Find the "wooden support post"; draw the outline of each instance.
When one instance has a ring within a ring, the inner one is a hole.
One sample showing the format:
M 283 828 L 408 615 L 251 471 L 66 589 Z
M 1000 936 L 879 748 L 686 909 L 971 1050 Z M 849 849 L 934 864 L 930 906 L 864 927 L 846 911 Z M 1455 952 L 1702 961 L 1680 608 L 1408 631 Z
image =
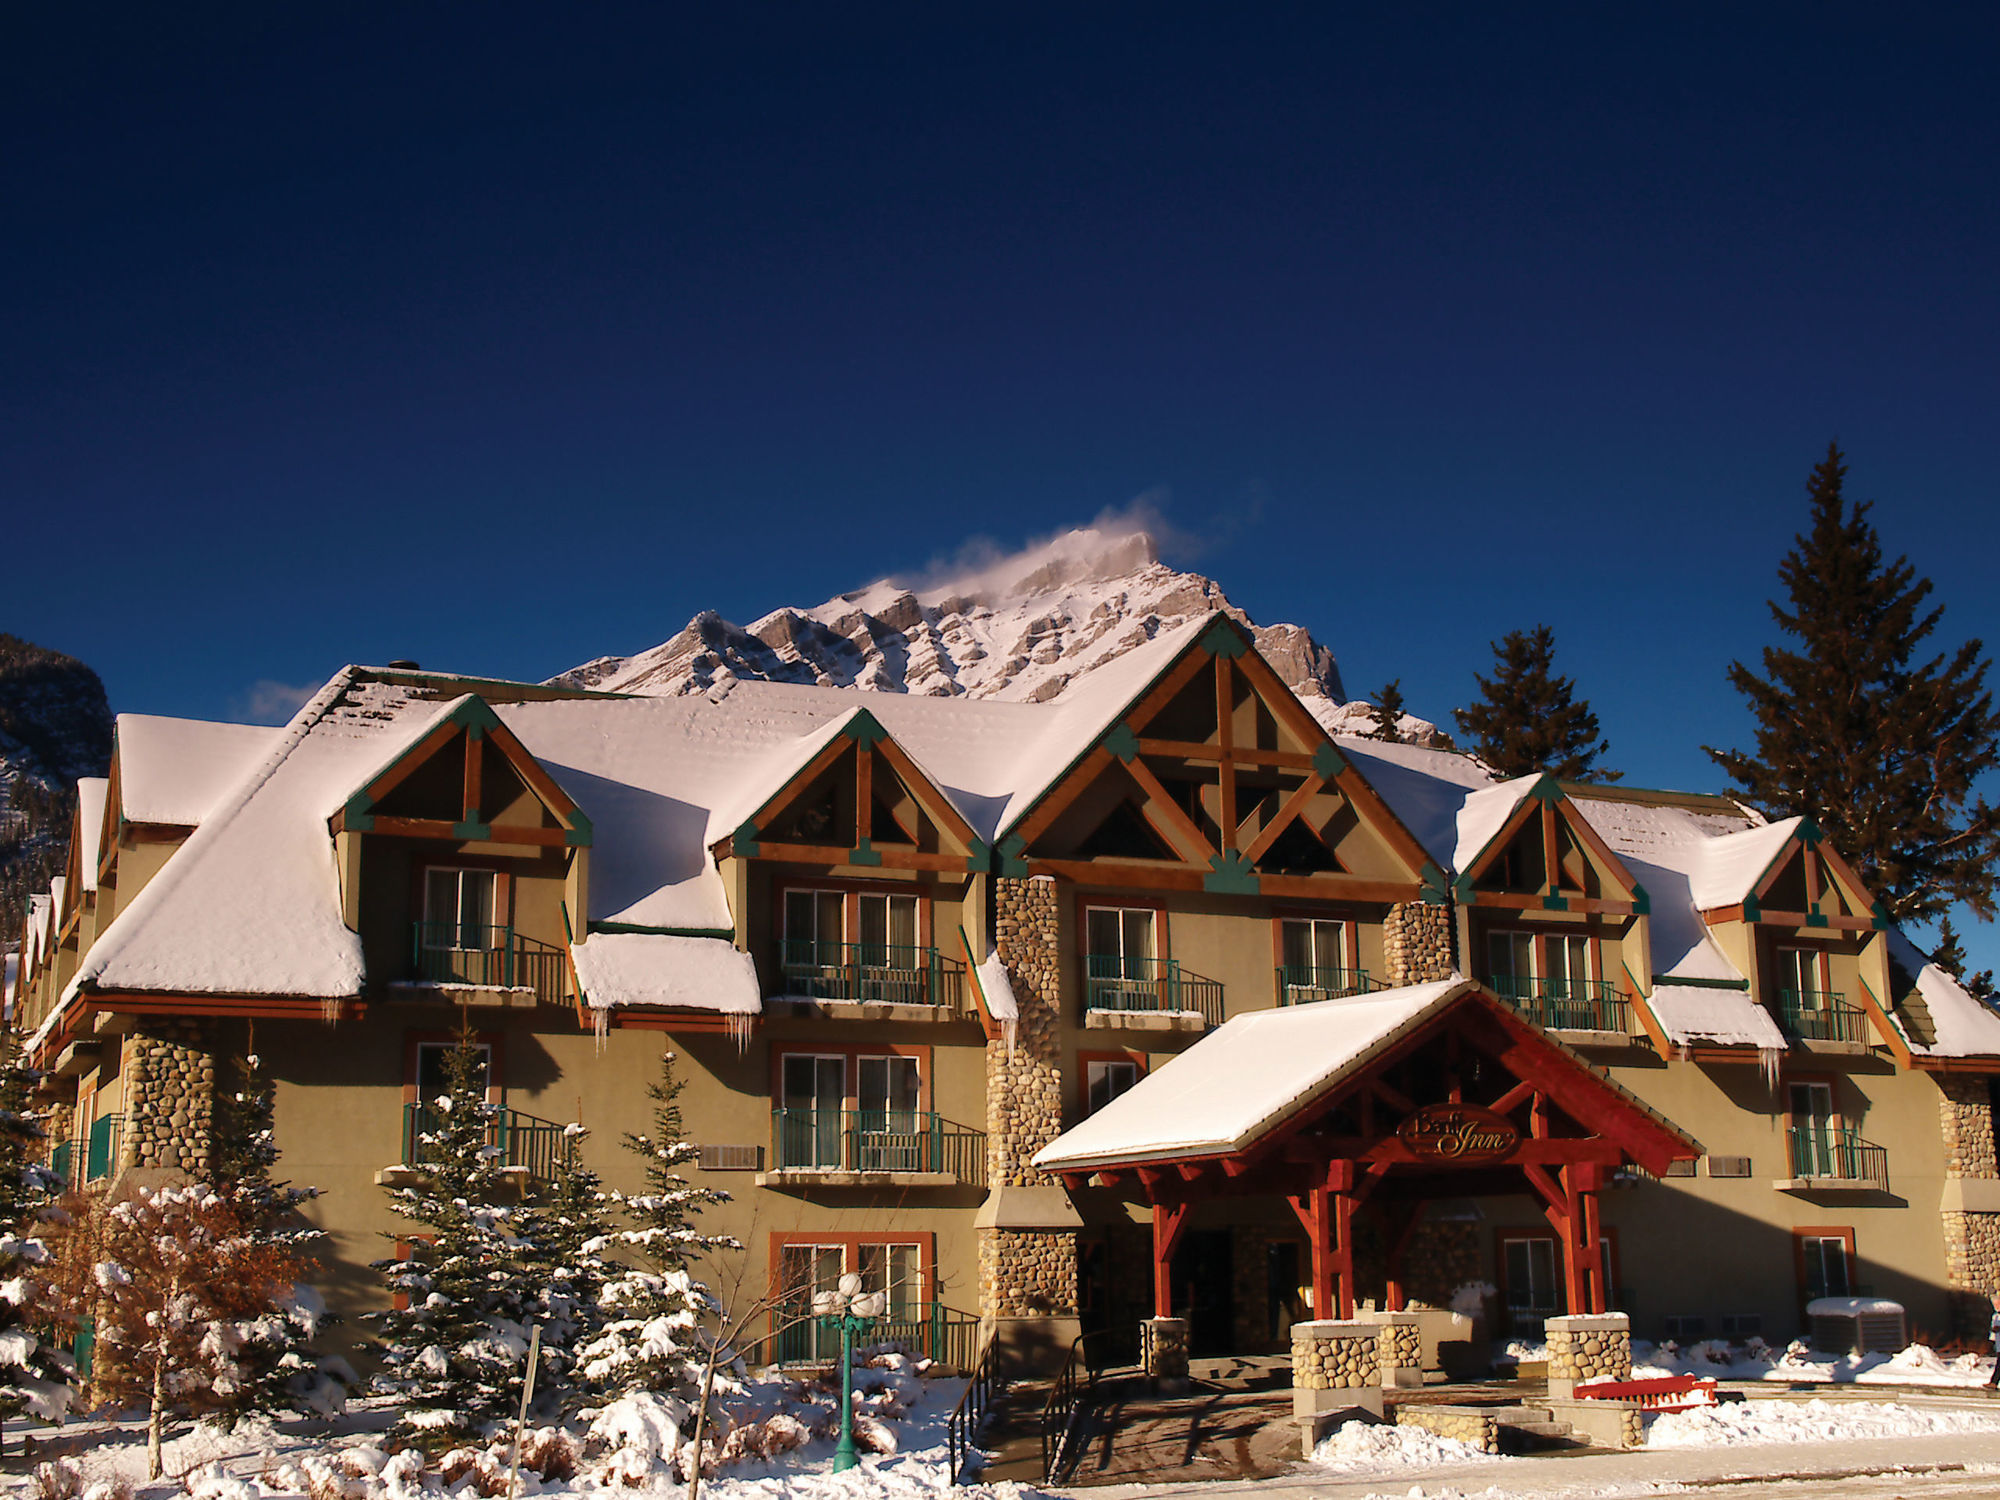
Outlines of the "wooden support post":
M 1185 1226 L 1189 1206 L 1184 1203 L 1156 1203 L 1153 1208 L 1154 1316 L 1164 1318 L 1173 1317 L 1171 1278 L 1171 1262 Z
M 1588 1313 L 1605 1314 L 1609 1309 L 1603 1250 L 1599 1195 L 1602 1185 L 1603 1169 L 1595 1163 L 1579 1164 L 1571 1169 L 1577 1179 L 1577 1195 L 1580 1201 L 1580 1232 L 1588 1289 Z
M 1564 1254 L 1565 1310 L 1573 1314 L 1589 1311 L 1587 1256 L 1582 1245 L 1583 1210 L 1576 1166 L 1570 1165 L 1561 1169 L 1561 1179 L 1564 1204 L 1561 1214 L 1561 1240 Z
M 1357 1203 L 1355 1162 L 1342 1158 L 1328 1162 L 1323 1195 L 1330 1201 L 1323 1211 L 1327 1220 L 1329 1247 L 1329 1270 L 1334 1282 L 1329 1313 L 1315 1313 L 1318 1317 L 1352 1318 L 1355 1300 L 1353 1238 L 1353 1215 Z
M 1409 1244 L 1423 1218 L 1428 1200 L 1414 1200 L 1408 1205 L 1399 1225 L 1392 1221 L 1392 1231 L 1387 1250 L 1387 1281 L 1385 1301 L 1388 1311 L 1404 1311 L 1406 1303 L 1406 1290 L 1402 1275 L 1402 1263 Z
M 1306 1232 L 1311 1252 L 1312 1318 L 1325 1319 L 1334 1316 L 1336 1271 L 1331 1196 L 1322 1182 L 1313 1186 L 1307 1194 L 1289 1194 L 1287 1200 Z

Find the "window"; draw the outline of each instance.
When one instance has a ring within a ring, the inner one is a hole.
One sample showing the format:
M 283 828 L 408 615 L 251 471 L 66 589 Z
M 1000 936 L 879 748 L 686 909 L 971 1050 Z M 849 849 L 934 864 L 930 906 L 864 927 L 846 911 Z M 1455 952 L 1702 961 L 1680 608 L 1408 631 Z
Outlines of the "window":
M 1547 982 L 1538 989 L 1554 998 L 1583 998 L 1588 994 L 1591 973 L 1589 937 L 1579 934 L 1548 934 L 1540 936 L 1521 931 L 1501 931 L 1488 933 L 1488 961 L 1495 988 L 1504 995 L 1525 996 L 1538 993 L 1537 980 Z
M 1094 957 L 1117 961 L 1118 971 L 1132 978 L 1143 978 L 1155 957 L 1155 932 L 1156 912 L 1150 909 L 1116 908 L 1090 908 L 1087 913 L 1086 950 Z
M 819 1362 L 839 1357 L 840 1334 L 823 1330 L 810 1312 L 814 1292 L 836 1289 L 843 1274 L 859 1274 L 864 1291 L 886 1291 L 889 1307 L 880 1329 L 880 1337 L 902 1339 L 921 1349 L 929 1345 L 933 1288 L 934 1236 L 928 1233 L 879 1232 L 849 1235 L 837 1233 L 773 1234 L 771 1241 L 771 1269 L 780 1303 L 772 1315 L 772 1358 L 783 1363 Z
M 1664 1336 L 1678 1340 L 1699 1340 L 1706 1337 L 1706 1317 L 1698 1314 L 1667 1315 L 1662 1319 Z
M 1852 1295 L 1851 1267 L 1853 1251 L 1853 1233 L 1851 1229 L 1807 1229 L 1795 1231 L 1799 1285 L 1802 1297 L 1807 1301 L 1822 1297 L 1836 1297 Z
M 915 893 L 790 888 L 783 893 L 781 964 L 789 993 L 825 1000 L 926 1004 L 937 1003 L 934 955 L 924 941 L 926 916 Z
M 1179 1009 L 1178 997 L 1165 993 L 1171 989 L 1172 966 L 1159 961 L 1157 942 L 1158 913 L 1152 909 L 1092 907 L 1085 912 L 1086 1007 L 1090 1009 L 1127 1010 Z
M 778 1127 L 779 1168 L 838 1170 L 843 1167 L 842 1116 L 845 1101 L 846 1059 L 843 1055 L 789 1055 L 782 1058 L 782 1089 Z
M 1083 1072 L 1084 1093 L 1082 1103 L 1082 1115 L 1086 1117 L 1099 1111 L 1117 1097 L 1133 1088 L 1145 1072 L 1139 1057 L 1126 1053 L 1094 1055 L 1082 1052 L 1078 1058 Z
M 1554 1238 L 1534 1236 L 1502 1239 L 1502 1260 L 1505 1283 L 1505 1300 L 1511 1332 L 1538 1333 L 1541 1321 L 1561 1310 L 1556 1248 Z
M 1502 980 L 1532 980 L 1535 976 L 1533 935 L 1523 932 L 1493 932 L 1488 934 L 1488 950 L 1489 968 L 1497 988 Z
M 1796 997 L 1797 1003 L 1807 1008 L 1821 1008 L 1828 989 L 1825 954 L 1821 950 L 1809 948 L 1781 948 L 1776 950 L 1779 989 L 1781 998 Z
M 784 932 L 787 968 L 796 964 L 839 965 L 844 957 L 845 931 L 845 897 L 840 891 L 788 890 L 784 898 Z
M 1753 1162 L 1750 1156 L 1709 1156 L 1707 1160 L 1709 1178 L 1750 1178 L 1753 1174 Z
M 1696 1162 L 1692 1159 L 1671 1161 L 1662 1176 L 1668 1178 L 1693 1178 L 1696 1174 Z
M 932 1158 L 938 1154 L 924 1093 L 925 1058 L 921 1053 L 845 1051 L 782 1054 L 777 1063 L 775 1139 L 779 1170 L 914 1172 L 936 1170 Z
M 1790 1140 L 1794 1177 L 1832 1177 L 1841 1175 L 1842 1143 L 1841 1123 L 1834 1111 L 1831 1085 L 1823 1082 L 1795 1082 L 1789 1085 L 1790 1117 Z
M 1544 939 L 1550 995 L 1560 998 L 1584 998 L 1589 993 L 1589 941 L 1583 935 L 1547 935 Z
M 1285 919 L 1280 923 L 1280 1002 L 1284 1004 L 1307 1003 L 1353 993 L 1364 987 L 1353 965 L 1352 930 L 1347 922 L 1315 919 Z
M 422 948 L 433 950 L 485 951 L 501 946 L 497 936 L 498 876 L 491 870 L 431 868 L 425 874 Z
M 1761 1335 L 1762 1331 L 1761 1313 L 1724 1313 L 1720 1320 L 1721 1333 L 1728 1338 L 1745 1338 Z
M 442 1040 L 420 1040 L 414 1043 L 414 1070 L 415 1102 L 427 1108 L 440 1096 L 449 1093 L 448 1058 L 457 1042 Z M 478 1057 L 476 1076 L 481 1086 L 492 1092 L 492 1047 L 486 1043 L 477 1043 L 476 1050 Z

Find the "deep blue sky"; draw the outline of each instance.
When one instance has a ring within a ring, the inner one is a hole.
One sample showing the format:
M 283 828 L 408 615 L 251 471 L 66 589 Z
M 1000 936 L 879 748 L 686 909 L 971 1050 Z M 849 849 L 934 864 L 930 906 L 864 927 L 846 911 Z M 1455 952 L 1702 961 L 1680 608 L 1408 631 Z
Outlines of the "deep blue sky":
M 1802 512 L 1805 473 L 1837 435 L 1888 544 L 1937 581 L 1949 635 L 2000 640 L 1992 443 L 2000 379 L 1999 10 L 1868 6 L 735 6 L 259 5 L 13 6 L 0 33 L 0 452 L 8 629 L 89 660 L 122 710 L 241 714 L 257 682 L 315 683 L 344 661 L 410 656 L 437 667 L 532 677 L 662 640 L 702 606 L 741 620 L 926 564 L 981 535 L 1008 547 L 1147 494 L 1188 537 L 1167 559 L 1212 573 L 1259 620 L 1305 623 L 1337 650 L 1354 693 L 1399 675 L 1414 710 L 1444 718 L 1501 632 L 1545 619 L 1634 781 L 1716 787 L 1698 744 L 1747 740 L 1723 667 L 1772 638 L 1764 601 Z

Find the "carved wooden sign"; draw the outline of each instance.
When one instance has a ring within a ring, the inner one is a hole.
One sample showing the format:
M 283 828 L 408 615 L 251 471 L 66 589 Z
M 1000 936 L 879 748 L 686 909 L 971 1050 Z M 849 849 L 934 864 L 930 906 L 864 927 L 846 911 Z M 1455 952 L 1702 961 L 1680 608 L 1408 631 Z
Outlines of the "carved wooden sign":
M 1508 1156 L 1519 1142 L 1520 1132 L 1507 1118 L 1476 1105 L 1444 1103 L 1422 1106 L 1402 1121 L 1397 1129 L 1397 1136 L 1421 1160 L 1466 1164 L 1494 1161 Z

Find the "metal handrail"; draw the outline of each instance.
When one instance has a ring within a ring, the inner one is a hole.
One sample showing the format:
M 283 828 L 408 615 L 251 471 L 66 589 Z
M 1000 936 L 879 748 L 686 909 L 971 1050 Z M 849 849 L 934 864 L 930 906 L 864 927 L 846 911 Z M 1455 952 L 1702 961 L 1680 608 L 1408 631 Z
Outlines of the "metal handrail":
M 996 1396 L 1004 1391 L 1006 1383 L 999 1375 L 995 1329 L 984 1338 L 976 1361 L 968 1376 L 966 1386 L 948 1419 L 948 1481 L 957 1485 L 966 1462 L 974 1450 L 974 1443 Z
M 985 1132 L 951 1121 L 933 1111 L 804 1109 L 781 1107 L 773 1110 L 773 1161 L 778 1170 L 805 1171 L 897 1172 L 950 1175 L 962 1183 L 982 1186 L 985 1180 Z
M 525 1169 L 537 1181 L 552 1182 L 570 1163 L 574 1139 L 565 1125 L 506 1108 L 497 1108 L 490 1135 L 502 1166 Z M 414 1168 L 430 1165 L 432 1160 L 424 1137 L 440 1129 L 444 1118 L 431 1106 L 413 1102 L 404 1104 L 402 1164 Z
M 949 1307 L 936 1297 L 928 1303 L 916 1302 L 890 1312 L 871 1326 L 864 1347 L 873 1348 L 894 1345 L 931 1362 L 942 1371 L 966 1372 L 973 1363 L 975 1338 L 982 1321 L 979 1315 Z M 840 1340 L 811 1317 L 801 1316 L 803 1302 L 797 1305 L 783 1304 L 772 1312 L 772 1328 L 763 1343 L 764 1360 L 775 1365 L 815 1365 L 836 1360 Z
M 54 1146 L 50 1154 L 49 1163 L 49 1170 L 60 1179 L 66 1188 L 74 1185 L 74 1159 L 76 1152 L 76 1142 L 66 1139 Z
M 1083 959 L 1085 982 L 1085 1004 L 1087 1010 L 1178 1012 L 1186 1008 L 1182 995 L 1182 974 L 1178 961 L 1170 959 L 1129 957 L 1113 954 L 1084 954 Z
M 1328 999 L 1371 992 L 1379 987 L 1367 970 L 1315 965 L 1281 965 L 1276 968 L 1278 1006 L 1312 1003 Z
M 1094 1398 L 1098 1374 L 1097 1366 L 1085 1358 L 1086 1345 L 1102 1336 L 1101 1330 L 1081 1335 L 1073 1341 L 1067 1358 L 1051 1389 L 1042 1414 L 1041 1431 L 1044 1483 L 1057 1483 L 1070 1460 L 1071 1437 L 1078 1420 Z M 1078 1366 L 1084 1371 L 1082 1390 L 1078 1389 Z
M 412 924 L 412 975 L 422 983 L 465 986 L 470 988 L 531 989 L 540 1003 L 561 1004 L 569 1002 L 568 961 L 564 948 L 522 935 L 511 926 L 418 920 Z
M 884 943 L 849 943 L 796 938 L 779 939 L 779 963 L 787 994 L 825 1000 L 923 1005 L 956 1012 L 963 1008 L 963 965 L 928 946 Z
M 116 1161 L 122 1117 L 117 1113 L 97 1117 L 91 1125 L 87 1141 L 85 1182 L 96 1182 L 109 1176 Z
M 1788 1035 L 1799 1039 L 1847 1042 L 1865 1042 L 1870 1040 L 1867 1012 L 1849 1003 L 1839 992 L 1779 989 L 1777 993 L 1781 1023 Z
M 1630 1003 L 1614 981 L 1499 974 L 1489 982 L 1494 993 L 1545 1029 L 1630 1032 Z
M 1850 1127 L 1793 1124 L 1788 1131 L 1793 1177 L 1863 1184 L 1888 1192 L 1889 1184 L 1886 1148 L 1864 1140 Z

